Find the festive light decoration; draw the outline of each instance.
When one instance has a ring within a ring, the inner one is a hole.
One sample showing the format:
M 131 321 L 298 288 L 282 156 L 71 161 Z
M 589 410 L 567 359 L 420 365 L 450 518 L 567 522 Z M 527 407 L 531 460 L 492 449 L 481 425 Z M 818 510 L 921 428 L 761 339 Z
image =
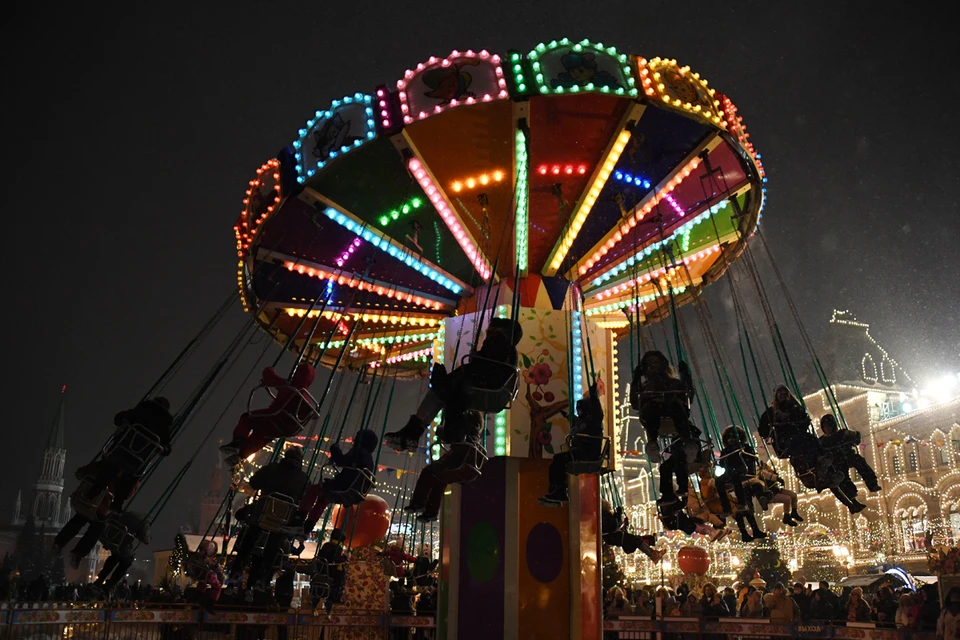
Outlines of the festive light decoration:
M 463 104 L 469 105 L 478 102 L 488 102 L 499 99 L 505 99 L 509 97 L 502 69 L 500 65 L 500 57 L 485 50 L 477 53 L 471 50 L 461 52 L 454 50 L 447 58 L 441 59 L 431 56 L 426 63 L 419 64 L 415 70 L 408 69 L 405 73 L 403 79 L 397 81 L 397 85 L 404 122 L 408 124 Z M 460 59 L 469 61 L 478 59 L 491 62 L 494 66 L 494 72 L 497 78 L 498 90 L 496 94 L 484 94 L 478 98 L 470 96 L 462 100 L 452 99 L 445 104 L 438 104 L 433 107 L 432 112 L 421 111 L 413 115 L 408 98 L 407 89 L 409 82 L 418 74 L 433 66 L 448 67 L 456 64 Z
M 575 400 L 580 400 L 583 396 L 583 350 L 582 327 L 582 314 L 580 310 L 572 312 L 571 324 L 572 332 L 572 374 L 573 382 L 572 387 Z
M 382 251 L 417 271 L 455 294 L 459 294 L 465 287 L 454 281 L 424 260 L 415 258 L 407 249 L 390 238 L 367 227 L 352 217 L 332 207 L 328 207 L 323 211 L 327 217 L 369 242 Z
M 612 330 L 626 328 L 630 324 L 628 320 L 608 320 L 604 321 L 600 321 L 596 323 L 597 327 L 603 329 L 608 329 Z
M 485 281 L 489 280 L 492 274 L 490 265 L 480 251 L 476 243 L 466 230 L 441 191 L 436 185 L 435 181 L 420 160 L 414 157 L 408 161 L 408 167 L 435 208 L 480 276 Z
M 577 93 L 582 91 L 607 93 L 635 97 L 639 94 L 629 66 L 628 56 L 618 53 L 614 47 L 605 47 L 600 43 L 593 43 L 586 39 L 573 44 L 569 38 L 564 38 L 558 41 L 554 40 L 549 43 L 539 43 L 527 56 L 531 61 L 536 83 L 541 94 L 550 94 Z M 619 86 L 612 88 L 606 84 L 588 82 L 583 85 L 575 84 L 566 88 L 562 86 L 552 87 L 545 78 L 544 71 L 541 66 L 541 60 L 545 54 L 559 48 L 569 48 L 574 53 L 588 53 L 599 54 L 602 60 L 611 58 L 619 64 L 622 78 L 626 86 Z M 517 84 L 518 88 L 523 84 L 521 79 Z
M 523 56 L 518 52 L 510 52 L 510 63 L 516 89 L 520 93 L 526 93 L 527 89 L 527 80 L 525 77 L 523 69 Z
M 386 363 L 388 364 L 392 364 L 414 360 L 418 360 L 427 361 L 433 354 L 433 347 L 423 349 L 387 358 Z
M 549 175 L 558 176 L 565 175 L 569 176 L 574 175 L 585 175 L 587 171 L 587 164 L 564 164 L 566 165 L 555 164 L 551 165 L 547 164 L 540 164 L 537 169 L 537 173 L 541 175 Z
M 249 312 L 250 308 L 244 276 L 249 249 L 263 222 L 270 216 L 281 201 L 281 185 L 278 159 L 271 159 L 257 169 L 255 178 L 250 181 L 243 200 L 244 206 L 234 227 L 237 244 L 238 264 L 237 279 L 241 302 L 245 312 Z M 268 188 L 266 195 L 261 191 L 264 187 Z
M 624 238 L 629 236 L 631 229 L 656 207 L 658 203 L 662 200 L 678 186 L 698 167 L 701 161 L 699 157 L 695 157 L 679 170 L 674 175 L 656 194 L 651 197 L 647 198 L 643 206 L 636 209 L 632 216 L 588 259 L 579 268 L 580 275 L 584 275 L 605 255 Z
M 393 210 L 388 213 L 381 216 L 379 220 L 381 226 L 386 226 L 392 221 L 398 220 L 401 215 L 406 215 L 421 208 L 423 204 L 423 200 L 417 196 L 409 200 L 399 208 Z
M 441 451 L 436 435 L 436 428 L 441 422 L 441 418 L 439 414 L 431 424 L 427 425 L 427 431 L 426 438 L 428 457 L 432 460 L 440 459 Z M 433 366 L 444 366 L 445 332 L 445 323 L 441 323 L 436 337 L 433 344 Z
M 665 294 L 661 294 L 660 291 L 652 294 L 635 297 L 600 306 L 586 308 L 585 313 L 588 317 L 599 314 L 605 314 L 628 307 L 631 307 L 653 301 Z M 678 294 L 682 293 L 686 290 L 686 286 L 672 287 L 674 294 Z
M 708 220 L 725 209 L 729 204 L 729 200 L 723 200 L 688 221 L 662 240 L 655 241 L 634 253 L 624 260 L 611 266 L 605 271 L 600 273 L 591 281 L 591 285 L 595 287 L 599 286 L 631 268 L 638 262 L 650 256 L 660 248 L 676 241 L 677 237 L 689 234 L 694 227 Z
M 279 167 L 279 162 L 275 159 L 271 159 L 259 167 L 256 172 L 256 177 L 250 181 L 243 200 L 243 208 L 234 229 L 237 241 L 238 256 L 243 258 L 262 224 L 274 210 L 281 200 L 281 191 Z M 265 195 L 261 191 L 262 187 L 267 187 L 268 191 Z M 268 183 L 268 179 L 272 180 L 272 184 Z
M 647 180 L 639 176 L 637 176 L 617 170 L 614 174 L 615 179 L 637 186 L 641 186 L 646 189 L 651 188 L 651 183 Z
M 664 276 L 672 280 L 676 275 L 676 267 L 662 267 L 616 285 L 607 289 L 591 293 L 590 297 L 600 300 L 609 298 L 635 286 L 640 286 Z M 720 251 L 720 244 L 718 243 L 690 255 L 682 256 L 679 262 L 684 265 L 688 265 Z
M 547 275 L 553 275 L 560 267 L 584 223 L 611 174 L 631 135 L 630 130 L 624 129 L 619 134 L 606 155 L 605 159 L 596 171 L 591 185 L 576 211 L 573 215 L 565 230 L 564 235 L 549 261 L 550 266 Z
M 443 321 L 435 317 L 406 314 L 400 315 L 396 314 L 356 313 L 344 315 L 340 312 L 327 310 L 323 312 L 324 319 L 337 320 L 342 318 L 346 320 L 362 320 L 365 324 L 376 323 L 405 326 L 435 327 Z M 320 310 L 312 310 L 308 312 L 306 308 L 295 308 L 287 307 L 281 310 L 290 316 L 314 318 L 320 315 Z M 376 340 L 387 342 L 387 338 L 377 338 Z
M 384 336 L 369 338 L 362 338 L 355 340 L 359 344 L 394 344 L 415 343 L 429 341 L 433 341 L 438 334 L 434 332 L 435 333 L 400 334 L 389 336 Z
M 466 189 L 469 190 L 485 187 L 493 183 L 498 183 L 503 181 L 505 174 L 502 170 L 496 170 L 491 172 L 479 174 L 478 176 L 473 176 L 460 180 L 455 181 L 450 185 L 453 191 L 458 193 Z
M 662 59 L 658 57 L 648 61 L 643 58 L 638 58 L 638 71 L 644 92 L 648 97 L 659 97 L 664 103 L 693 113 L 721 127 L 727 126 L 720 114 L 720 101 L 714 98 L 715 92 L 698 73 L 692 73 L 689 66 L 680 67 L 675 59 Z M 693 96 L 689 96 L 689 91 L 693 91 Z
M 727 130 L 734 134 L 741 145 L 754 160 L 756 164 L 763 183 L 768 181 L 762 164 L 760 161 L 760 156 L 756 151 L 753 144 L 749 140 L 750 135 L 746 132 L 746 127 L 743 123 L 743 119 L 738 115 L 736 105 L 726 96 L 722 96 L 720 101 L 724 119 L 727 125 Z
M 395 287 L 389 287 L 374 281 L 367 281 L 349 276 L 339 275 L 318 266 L 308 266 L 290 261 L 284 261 L 282 265 L 290 271 L 295 271 L 301 274 L 319 278 L 323 280 L 331 280 L 338 284 L 363 291 L 370 291 L 389 298 L 403 301 L 427 308 L 437 310 L 443 309 L 443 305 L 439 302 L 408 293 L 403 293 Z
M 497 414 L 494 419 L 494 456 L 507 456 L 507 411 L 503 410 Z M 502 318 L 507 318 L 507 305 L 498 305 L 497 310 L 497 317 Z
M 529 207 L 528 174 L 529 163 L 526 134 L 519 129 L 516 133 L 515 146 L 516 178 L 516 225 L 515 234 L 516 268 L 518 274 L 525 272 L 528 267 L 529 239 L 528 235 L 529 229 L 528 211 Z
M 314 117 L 306 122 L 306 126 L 298 131 L 299 138 L 293 144 L 295 152 L 297 179 L 300 184 L 304 183 L 306 179 L 312 176 L 334 158 L 362 145 L 366 141 L 371 140 L 376 136 L 375 125 L 373 117 L 372 96 L 361 93 L 357 93 L 352 96 L 346 96 L 341 100 L 336 100 L 332 102 L 329 109 L 325 111 L 316 111 Z M 303 148 L 315 125 L 320 121 L 327 121 L 331 119 L 339 108 L 353 104 L 363 104 L 364 108 L 366 131 L 365 136 L 354 138 L 349 144 L 341 145 L 338 149 L 328 151 L 325 159 L 316 158 L 316 166 L 306 169 L 303 154 Z
M 671 194 L 666 194 L 665 198 L 677 214 L 681 217 L 685 216 L 686 212 L 679 204 Z
M 337 266 L 341 268 L 343 267 L 345 263 L 354 252 L 361 244 L 360 238 L 356 238 L 349 243 L 347 248 L 343 251 L 336 261 Z

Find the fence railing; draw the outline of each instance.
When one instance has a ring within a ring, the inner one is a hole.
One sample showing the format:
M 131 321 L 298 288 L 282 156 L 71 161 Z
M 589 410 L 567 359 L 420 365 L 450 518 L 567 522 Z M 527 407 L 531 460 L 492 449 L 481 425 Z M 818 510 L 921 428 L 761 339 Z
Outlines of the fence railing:
M 144 604 L 142 608 L 106 608 L 95 603 L 78 603 L 75 608 L 28 607 L 0 608 L 0 640 L 167 640 L 173 638 L 206 637 L 248 639 L 313 640 L 332 637 L 323 630 L 369 629 L 369 637 L 386 638 L 433 638 L 434 618 L 425 616 L 395 616 L 383 611 L 351 610 L 335 610 L 332 615 L 313 615 L 312 611 L 281 611 L 223 610 L 213 614 L 182 604 L 162 605 Z
M 650 640 L 676 638 L 691 640 L 707 637 L 752 638 L 846 638 L 862 640 L 935 640 L 935 633 L 931 631 L 919 631 L 879 627 L 871 623 L 821 624 L 809 622 L 799 622 L 791 625 L 773 623 L 769 620 L 733 618 L 714 620 L 705 620 L 697 618 L 673 618 L 657 619 L 649 617 L 622 616 L 614 619 L 604 619 L 603 626 L 605 638 L 616 638 L 620 640 Z

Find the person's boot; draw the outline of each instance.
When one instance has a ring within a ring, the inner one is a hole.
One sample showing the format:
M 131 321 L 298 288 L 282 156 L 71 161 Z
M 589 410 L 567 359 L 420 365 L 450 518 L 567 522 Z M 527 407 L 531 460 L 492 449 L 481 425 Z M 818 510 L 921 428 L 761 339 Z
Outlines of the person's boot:
M 649 558 L 651 562 L 658 565 L 666 554 L 666 549 L 652 549 L 648 547 L 642 550 Z
M 794 510 L 789 514 L 790 518 L 798 523 L 804 521 L 804 518 L 800 516 L 800 514 L 795 510 Z
M 866 507 L 866 505 L 862 503 L 855 499 L 852 499 L 848 508 L 851 514 L 855 514 L 863 511 Z
M 537 499 L 538 504 L 545 507 L 558 508 L 564 506 L 562 505 L 570 500 L 566 490 L 560 490 L 551 488 L 545 496 Z
M 426 426 L 421 419 L 415 415 L 411 415 L 409 420 L 403 428 L 396 432 L 390 432 L 385 435 L 384 442 L 389 446 L 400 452 L 408 451 L 415 452 L 418 447 L 420 438 L 425 430 Z

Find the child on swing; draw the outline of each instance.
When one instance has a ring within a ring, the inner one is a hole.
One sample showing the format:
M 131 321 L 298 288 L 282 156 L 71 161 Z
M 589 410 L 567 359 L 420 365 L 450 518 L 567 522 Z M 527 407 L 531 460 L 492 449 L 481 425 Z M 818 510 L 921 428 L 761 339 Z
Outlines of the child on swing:
M 641 422 L 647 434 L 647 441 L 645 451 L 651 462 L 660 462 L 660 452 L 658 444 L 660 425 L 662 418 L 671 418 L 681 438 L 688 438 L 691 425 L 688 402 L 694 395 L 693 384 L 689 369 L 684 361 L 679 362 L 679 377 L 666 358 L 660 351 L 649 351 L 641 357 L 640 364 L 636 367 L 631 388 L 631 404 L 640 414 Z
M 596 383 L 590 387 L 587 395 L 576 402 L 577 412 L 570 431 L 571 441 L 570 450 L 559 452 L 553 456 L 548 470 L 549 484 L 548 493 L 537 500 L 542 506 L 559 507 L 569 500 L 567 488 L 567 465 L 574 459 L 585 459 L 594 460 L 600 457 L 602 450 L 602 437 L 604 433 L 603 419 L 604 415 Z M 587 438 L 575 438 L 579 434 L 593 437 Z
M 271 367 L 265 368 L 262 373 L 262 384 L 269 389 L 275 389 L 276 395 L 274 400 L 267 408 L 251 411 L 243 414 L 233 432 L 232 441 L 220 447 L 228 464 L 233 465 L 264 448 L 271 440 L 296 435 L 315 413 L 307 391 L 315 379 L 316 371 L 310 363 L 303 359 L 297 367 L 289 383 Z
M 748 497 L 744 487 L 745 483 L 757 476 L 757 454 L 747 440 L 746 430 L 734 425 L 726 428 L 721 435 L 722 445 L 720 463 L 725 471 L 716 480 L 721 501 L 725 511 L 729 512 L 731 508 L 726 492 L 728 487 L 732 489 L 737 499 L 740 512 L 752 511 L 752 499 Z M 761 492 L 758 498 L 764 508 L 773 495 L 766 492 Z
M 398 451 L 415 451 L 426 428 L 444 408 L 456 414 L 468 410 L 462 391 L 464 384 L 468 382 L 485 389 L 501 389 L 516 372 L 518 356 L 516 347 L 522 338 L 523 333 L 519 323 L 507 318 L 492 318 L 489 323 L 483 344 L 470 361 L 456 368 L 449 374 L 443 365 L 434 365 L 431 377 L 431 387 L 421 401 L 417 411 L 399 431 L 386 434 L 385 442 Z
M 654 564 L 658 563 L 665 554 L 666 550 L 654 548 L 655 540 L 654 535 L 638 535 L 630 532 L 628 522 L 621 510 L 615 510 L 607 499 L 602 499 L 601 504 L 601 529 L 603 544 L 619 547 L 627 554 L 633 554 L 638 550 L 645 554 Z
M 418 522 L 429 522 L 438 519 L 443 494 L 447 484 L 441 481 L 438 476 L 454 469 L 464 463 L 463 452 L 452 449 L 437 460 L 425 466 L 420 473 L 409 503 L 404 509 L 405 512 L 418 514 Z M 476 411 L 466 411 L 459 414 L 446 416 L 441 435 L 442 441 L 446 444 L 467 443 L 475 446 L 479 444 L 483 427 L 483 418 L 481 413 Z
M 213 540 L 205 539 L 200 542 L 196 551 L 190 554 L 187 570 L 187 575 L 196 581 L 196 588 L 199 601 L 204 610 L 212 613 L 215 604 L 219 598 L 225 578 L 225 573 L 219 562 L 218 555 L 218 544 Z
M 798 497 L 796 493 L 786 488 L 783 480 L 773 468 L 762 460 L 759 460 L 758 476 L 772 496 L 770 503 L 782 504 L 784 508 L 783 522 L 789 526 L 796 526 L 804 520 L 798 512 Z
M 299 508 L 298 517 L 304 519 L 304 536 L 310 534 L 330 503 L 329 491 L 346 491 L 355 478 L 354 470 L 376 473 L 374 455 L 379 444 L 379 439 L 376 433 L 369 429 L 362 429 L 357 432 L 350 450 L 344 453 L 336 442 L 330 448 L 330 459 L 340 470 L 336 475 L 329 479 L 307 486 L 303 493 Z

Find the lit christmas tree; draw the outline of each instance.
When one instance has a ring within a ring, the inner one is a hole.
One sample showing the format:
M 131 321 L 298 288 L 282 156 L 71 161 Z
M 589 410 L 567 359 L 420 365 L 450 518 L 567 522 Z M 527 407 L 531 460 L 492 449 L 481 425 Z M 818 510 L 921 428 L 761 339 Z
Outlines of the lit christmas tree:
M 189 550 L 186 538 L 183 534 L 177 534 L 175 538 L 174 548 L 168 561 L 168 566 L 174 571 L 180 571 L 189 553 Z

